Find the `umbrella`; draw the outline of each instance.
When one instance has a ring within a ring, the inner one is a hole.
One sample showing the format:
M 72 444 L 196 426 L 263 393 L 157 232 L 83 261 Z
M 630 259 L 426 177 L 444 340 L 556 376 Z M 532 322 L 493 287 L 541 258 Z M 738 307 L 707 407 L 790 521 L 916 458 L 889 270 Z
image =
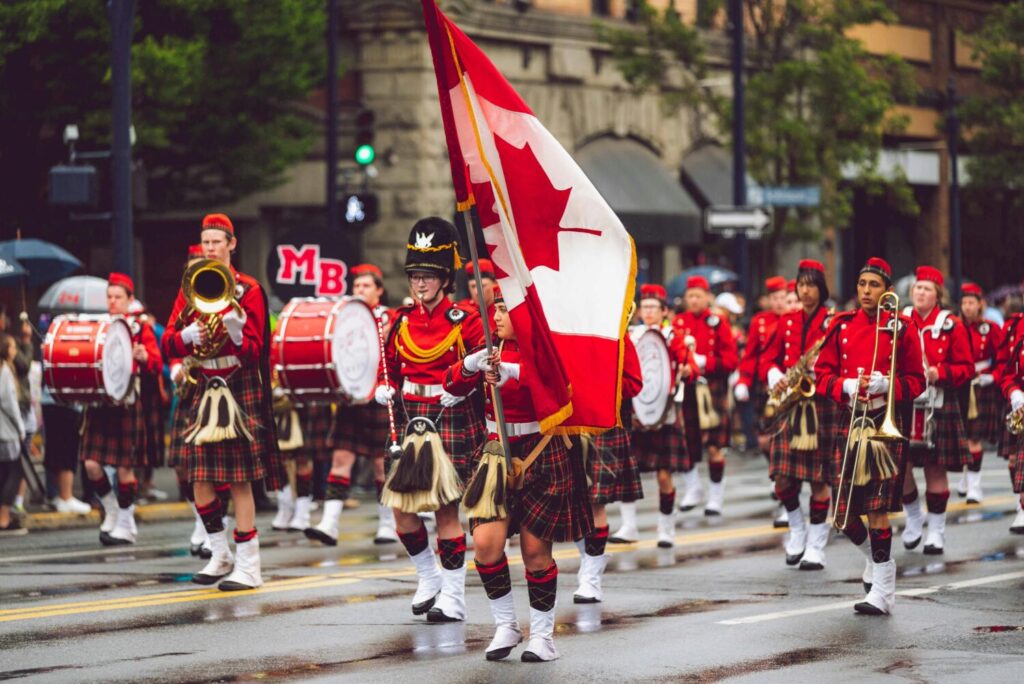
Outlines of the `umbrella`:
M 692 276 L 704 276 L 712 287 L 728 282 L 739 280 L 738 274 L 720 267 L 708 265 L 701 265 L 686 270 L 681 273 L 668 284 L 667 289 L 668 295 L 673 298 L 684 294 L 686 289 L 686 281 Z
M 54 244 L 36 239 L 22 239 L 0 242 L 0 258 L 18 261 L 28 273 L 24 285 L 31 288 L 50 283 L 63 278 L 83 265 L 78 259 L 62 248 Z
M 91 276 L 74 276 L 60 280 L 49 287 L 39 300 L 38 307 L 43 310 L 55 313 L 107 313 L 106 295 L 107 291 L 107 280 Z
M 0 256 L 0 285 L 13 286 L 20 283 L 22 277 L 26 276 L 26 271 L 19 262 L 11 258 Z

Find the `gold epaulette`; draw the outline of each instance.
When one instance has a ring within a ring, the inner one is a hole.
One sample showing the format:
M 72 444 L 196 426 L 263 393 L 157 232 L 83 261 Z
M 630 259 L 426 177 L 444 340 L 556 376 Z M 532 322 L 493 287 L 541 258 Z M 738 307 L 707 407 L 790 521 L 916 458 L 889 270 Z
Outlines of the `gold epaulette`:
M 423 349 L 416 344 L 408 330 L 408 319 L 403 318 L 400 324 L 396 346 L 401 356 L 412 363 L 423 364 L 430 363 L 442 357 L 453 345 L 457 345 L 460 359 L 465 356 L 465 349 L 461 334 L 461 324 L 455 325 L 447 336 L 435 347 L 428 349 Z

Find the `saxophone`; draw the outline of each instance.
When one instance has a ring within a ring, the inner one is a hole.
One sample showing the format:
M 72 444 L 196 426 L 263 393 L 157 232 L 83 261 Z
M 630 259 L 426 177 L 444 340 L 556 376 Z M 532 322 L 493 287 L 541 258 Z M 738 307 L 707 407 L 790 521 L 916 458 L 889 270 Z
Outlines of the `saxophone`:
M 782 415 L 792 409 L 800 399 L 808 399 L 814 396 L 816 389 L 812 374 L 813 363 L 828 337 L 827 333 L 819 339 L 810 349 L 803 354 L 793 366 L 785 372 L 785 388 L 778 391 L 769 388 L 769 395 L 765 410 L 765 416 L 769 418 Z

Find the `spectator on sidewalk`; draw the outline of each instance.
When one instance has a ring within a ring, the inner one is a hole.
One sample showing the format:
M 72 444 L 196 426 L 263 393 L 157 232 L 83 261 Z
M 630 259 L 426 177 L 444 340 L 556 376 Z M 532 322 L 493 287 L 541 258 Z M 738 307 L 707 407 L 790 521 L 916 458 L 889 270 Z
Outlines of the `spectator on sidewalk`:
M 7 536 L 26 533 L 19 520 L 12 515 L 12 508 L 22 477 L 20 453 L 26 433 L 19 406 L 18 385 L 13 363 L 17 351 L 15 339 L 6 333 L 0 333 L 0 535 Z

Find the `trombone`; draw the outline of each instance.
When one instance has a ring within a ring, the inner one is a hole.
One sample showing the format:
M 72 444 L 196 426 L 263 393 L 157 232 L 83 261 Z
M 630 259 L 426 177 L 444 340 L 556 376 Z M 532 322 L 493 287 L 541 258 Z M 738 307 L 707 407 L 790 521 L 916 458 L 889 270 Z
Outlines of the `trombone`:
M 840 530 L 845 528 L 848 523 L 854 488 L 870 482 L 871 470 L 868 462 L 870 446 L 877 460 L 876 467 L 884 473 L 893 474 L 896 467 L 888 448 L 889 444 L 907 441 L 895 423 L 895 378 L 897 347 L 899 327 L 899 297 L 893 292 L 885 292 L 879 300 L 872 361 L 870 370 L 874 369 L 878 356 L 881 331 L 892 332 L 892 344 L 885 412 L 882 424 L 876 427 L 874 420 L 869 416 L 870 400 L 859 400 L 860 384 L 864 377 L 864 368 L 858 368 L 858 389 L 852 400 L 851 416 L 832 513 L 833 526 Z M 845 514 L 841 525 L 836 515 L 843 487 L 848 484 Z M 888 323 L 882 323 L 882 311 L 887 311 L 892 314 Z M 852 451 L 853 459 L 849 484 L 847 472 Z

